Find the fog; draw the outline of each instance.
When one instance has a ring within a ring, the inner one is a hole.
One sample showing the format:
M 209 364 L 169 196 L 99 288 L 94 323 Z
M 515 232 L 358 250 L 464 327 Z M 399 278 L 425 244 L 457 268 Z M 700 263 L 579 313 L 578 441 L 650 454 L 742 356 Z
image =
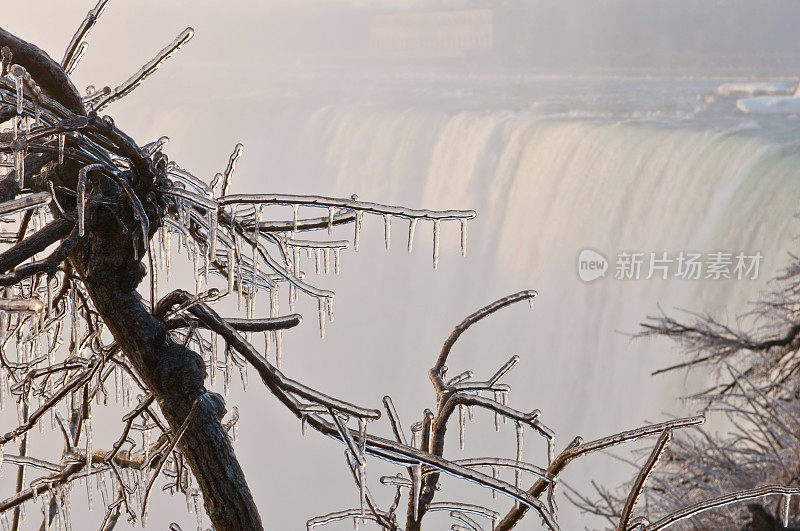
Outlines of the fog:
M 312 277 L 318 285 L 336 290 L 336 318 L 321 341 L 316 324 L 316 300 L 300 300 L 303 326 L 284 334 L 285 371 L 289 376 L 366 407 L 378 407 L 383 394 L 391 394 L 407 426 L 435 399 L 426 374 L 443 340 L 465 315 L 503 295 L 531 287 L 541 292 L 533 310 L 514 306 L 464 336 L 450 370 L 490 374 L 514 353 L 523 359 L 510 377 L 510 406 L 543 410 L 542 420 L 556 430 L 559 449 L 577 434 L 588 439 L 695 410 L 679 398 L 703 385 L 703 377 L 649 375 L 676 360 L 674 348 L 661 341 L 630 341 L 645 316 L 687 307 L 734 319 L 784 265 L 798 227 L 790 222 L 800 198 L 800 162 L 796 118 L 747 117 L 736 110 L 736 100 L 718 96 L 717 85 L 733 79 L 776 79 L 794 85 L 800 72 L 800 3 L 788 0 L 723 0 L 359 1 L 308 0 L 251 2 L 112 0 L 89 39 L 89 50 L 72 77 L 79 88 L 118 85 L 189 24 L 197 31 L 193 40 L 140 87 L 106 111 L 141 145 L 168 134 L 167 156 L 206 181 L 223 169 L 236 142 L 246 145 L 232 187 L 234 193 L 313 193 L 424 208 L 475 208 L 479 216 L 470 224 L 467 257 L 460 257 L 458 224 L 444 224 L 439 268 L 431 269 L 431 227 L 419 225 L 414 253 L 404 250 L 407 227 L 396 222 L 391 250 L 384 250 L 382 219 L 366 218 L 360 251 L 343 253 L 342 276 Z M 226 402 L 242 412 L 236 450 L 268 529 L 302 529 L 309 518 L 358 503 L 340 444 L 311 432 L 303 439 L 299 423 L 251 376 L 247 393 L 237 382 Z M 678 253 L 683 250 L 761 252 L 765 258 L 757 280 L 614 279 L 614 256 L 623 251 Z M 59 58 L 90 5 L 80 0 L 5 4 L 1 25 Z M 605 454 L 566 474 L 565 481 L 587 493 L 591 479 L 612 487 L 630 479 L 635 469 Z M 488 414 L 467 426 L 467 454 L 514 450 L 514 428 L 509 424 L 497 435 Z M 161 530 L 174 521 L 191 530 L 196 524 L 181 498 L 156 494 L 148 527 Z M 611 263 L 607 277 L 587 284 L 577 276 L 576 258 L 585 247 L 600 251 Z M 94 529 L 102 518 L 100 508 L 88 513 L 84 487 L 73 493 L 73 529 Z M 118 435 L 123 412 L 113 406 L 95 425 L 98 447 Z M 186 254 L 176 257 L 171 286 L 195 290 Z M 369 482 L 382 503 L 395 491 L 376 482 L 380 474 L 403 471 L 370 461 Z M 595 520 L 585 520 L 561 498 L 563 529 L 602 527 Z M 32 451 L 58 453 L 60 440 L 47 429 L 32 442 Z M 449 481 L 446 491 L 491 505 L 491 496 Z M 544 445 L 531 437 L 525 456 L 541 464 Z M 14 488 L 7 464 L 0 485 L 4 498 Z M 12 406 L 0 418 L 0 430 L 16 422 Z M 38 529 L 38 505 L 22 528 Z M 444 515 L 425 529 L 450 528 Z M 448 451 L 457 452 L 457 432 L 448 442 Z M 533 517 L 523 529 L 539 529 Z M 335 235 L 352 239 L 350 228 Z M 383 419 L 376 431 L 389 434 Z

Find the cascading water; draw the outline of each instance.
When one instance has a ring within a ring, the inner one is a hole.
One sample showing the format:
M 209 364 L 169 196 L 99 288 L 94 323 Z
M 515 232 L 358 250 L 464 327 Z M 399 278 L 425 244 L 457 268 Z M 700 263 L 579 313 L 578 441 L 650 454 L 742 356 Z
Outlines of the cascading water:
M 447 334 L 467 313 L 498 297 L 528 287 L 540 291 L 532 311 L 514 307 L 481 324 L 462 339 L 451 361 L 451 375 L 472 368 L 477 376 L 490 374 L 514 353 L 522 359 L 509 377 L 511 406 L 542 409 L 542 420 L 556 431 L 557 450 L 578 434 L 589 439 L 698 408 L 678 398 L 702 386 L 707 375 L 650 376 L 652 371 L 677 362 L 669 342 L 629 340 L 647 314 L 677 313 L 676 307 L 708 312 L 733 320 L 786 262 L 799 228 L 793 220 L 800 196 L 800 154 L 790 119 L 757 122 L 728 112 L 734 102 L 700 96 L 715 91 L 710 81 L 639 87 L 638 82 L 547 81 L 546 103 L 521 104 L 518 92 L 508 105 L 495 96 L 483 106 L 462 94 L 443 102 L 431 96 L 365 103 L 347 101 L 321 106 L 250 86 L 232 91 L 210 109 L 197 97 L 164 102 L 174 115 L 168 119 L 139 113 L 124 119 L 144 139 L 166 134 L 184 141 L 170 146 L 176 158 L 195 161 L 190 168 L 206 168 L 206 161 L 224 160 L 232 145 L 241 140 L 247 145 L 233 190 L 323 194 L 430 208 L 473 208 L 479 216 L 469 223 L 467 259 L 461 259 L 459 222 L 442 223 L 439 269 L 431 269 L 432 225 L 420 222 L 415 230 L 413 255 L 405 252 L 406 225 L 392 221 L 392 250 L 384 251 L 385 224 L 379 219 L 365 218 L 359 253 L 342 253 L 342 276 L 324 280 L 323 285 L 336 291 L 337 318 L 321 343 L 313 324 L 284 337 L 284 370 L 325 391 L 364 404 L 379 404 L 383 394 L 391 394 L 405 425 L 418 420 L 434 398 L 426 373 Z M 277 526 L 293 528 L 310 501 L 290 510 L 277 501 L 286 489 L 305 490 L 317 515 L 358 501 L 340 467 L 340 446 L 308 436 L 298 449 L 296 430 L 269 430 L 270 452 L 288 459 L 263 458 L 263 425 L 278 426 L 285 419 L 276 403 L 246 400 L 234 390 L 231 399 L 239 405 L 243 419 L 267 418 L 268 424 L 243 422 L 237 451 L 244 466 L 267 467 L 267 474 L 251 477 L 252 487 Z M 667 252 L 672 259 L 681 251 L 762 253 L 758 280 L 685 280 L 671 277 L 647 279 L 646 261 L 639 280 L 616 280 L 615 261 L 619 252 Z M 585 492 L 590 479 L 610 487 L 632 478 L 634 467 L 600 455 L 567 471 L 564 480 Z M 515 429 L 507 424 L 495 435 L 490 415 L 476 414 L 477 423 L 466 423 L 464 456 L 480 455 L 500 447 L 514 455 Z M 605 277 L 586 283 L 578 277 L 578 254 L 585 249 L 596 250 L 610 262 Z M 528 460 L 546 463 L 545 443 L 533 438 L 523 446 Z M 225 109 L 225 124 L 239 124 L 235 132 L 200 134 Z M 606 91 L 611 102 L 594 112 L 599 96 L 581 100 L 581 82 L 588 94 Z M 561 524 L 568 529 L 585 523 L 565 509 Z M 570 111 L 556 89 L 562 82 L 577 110 Z M 459 452 L 459 430 L 453 429 L 447 444 L 451 452 Z M 299 300 L 298 310 L 313 317 L 318 309 Z M 491 504 L 489 493 L 478 493 L 474 501 Z M 668 97 L 674 91 L 681 96 L 668 112 Z M 377 464 L 369 474 L 397 472 Z M 285 479 L 278 485 L 270 479 L 276 473 Z M 476 489 L 457 485 L 470 496 Z M 657 100 L 646 105 L 643 93 Z

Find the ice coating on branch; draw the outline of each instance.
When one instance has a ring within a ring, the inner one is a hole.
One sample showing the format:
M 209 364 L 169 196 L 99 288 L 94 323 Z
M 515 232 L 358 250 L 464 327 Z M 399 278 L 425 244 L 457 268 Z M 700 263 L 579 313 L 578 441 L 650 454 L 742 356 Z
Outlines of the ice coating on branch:
M 241 155 L 244 147 L 242 143 L 237 143 L 231 155 L 230 155 L 228 163 L 223 175 L 221 194 L 222 197 L 228 195 L 231 181 L 237 162 Z
M 488 383 L 493 386 L 506 374 L 518 363 L 520 359 L 518 355 L 514 355 L 491 377 L 488 379 Z
M 112 102 L 117 100 L 125 96 L 131 92 L 149 76 L 153 73 L 173 54 L 189 41 L 194 35 L 194 31 L 191 27 L 187 27 L 168 45 L 159 52 L 136 73 L 114 89 L 109 95 L 99 100 L 93 107 L 95 111 L 99 111 Z
M 46 206 L 52 201 L 52 195 L 48 192 L 39 192 L 33 194 L 21 196 L 5 202 L 0 203 L 0 215 L 4 216 L 11 215 Z
M 25 312 L 38 313 L 42 311 L 44 307 L 44 305 L 41 300 L 37 298 L 23 299 L 12 299 L 0 298 L 0 310 L 8 312 Z
M 155 141 L 147 144 L 142 147 L 142 150 L 150 156 L 161 151 L 164 146 L 169 142 L 170 138 L 167 136 L 161 136 Z M 170 162 L 171 165 L 175 163 Z
M 325 309 L 326 305 L 325 299 L 319 297 L 318 302 L 318 313 L 320 333 L 320 336 L 323 340 L 325 336 L 326 307 Z
M 64 70 L 69 75 L 71 75 L 85 54 L 88 49 L 88 42 L 82 42 L 78 48 L 73 58 Z
M 70 74 L 79 60 L 88 45 L 84 40 L 97 21 L 99 17 L 103 12 L 109 0 L 99 0 L 95 7 L 89 11 L 71 40 L 66 49 L 61 65 L 66 70 L 67 74 Z

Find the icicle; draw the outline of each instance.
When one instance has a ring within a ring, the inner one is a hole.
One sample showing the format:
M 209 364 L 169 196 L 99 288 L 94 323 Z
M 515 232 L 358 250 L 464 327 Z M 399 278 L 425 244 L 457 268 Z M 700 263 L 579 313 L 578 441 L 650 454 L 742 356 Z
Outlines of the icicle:
M 58 161 L 59 165 L 63 165 L 65 158 L 65 139 L 66 137 L 64 133 L 58 133 Z
M 241 368 L 240 366 L 240 376 L 242 383 L 244 392 L 248 391 L 248 377 L 247 366 L 249 366 L 245 363 Z M 249 339 L 248 337 L 248 342 L 252 342 L 250 337 Z
M 496 432 L 500 431 L 501 416 L 499 412 L 495 412 L 494 417 L 494 421 Z M 500 403 L 501 399 L 501 395 L 502 393 L 498 391 L 494 391 L 494 401 Z
M 225 354 L 225 360 L 224 383 L 224 394 L 226 397 L 229 396 L 230 390 L 230 378 L 232 370 L 232 356 L 230 351 L 230 347 L 226 345 Z
M 115 396 L 116 404 L 120 406 L 122 399 L 122 369 L 118 366 L 114 367 L 115 377 Z
M 218 355 L 217 334 L 211 331 L 211 340 L 210 338 L 211 345 L 210 368 L 210 381 L 212 386 L 214 385 L 216 380 L 217 366 Z
M 322 266 L 322 250 L 318 248 L 314 249 L 315 259 L 315 270 L 316 274 L 320 275 L 323 269 Z
M 324 251 L 324 270 L 325 274 L 330 274 L 330 248 L 325 248 Z
M 411 466 L 412 486 L 413 519 L 417 521 L 418 517 L 419 502 L 422 483 L 422 468 L 421 464 L 415 464 Z
M 331 297 L 327 297 L 329 298 L 326 298 L 328 318 L 330 322 L 334 322 L 333 303 L 333 298 Z
M 271 287 L 269 295 L 270 295 L 270 317 L 277 317 L 279 313 L 279 287 L 276 285 Z M 278 335 L 278 331 L 273 331 L 271 333 L 276 345 L 276 365 L 279 369 L 281 366 L 281 360 L 280 339 Z
M 192 261 L 194 269 L 195 287 L 195 293 L 200 293 L 201 289 L 201 280 L 202 278 L 199 266 L 199 252 L 198 245 L 194 244 L 194 240 L 189 240 L 190 246 L 194 248 L 191 253 L 192 255 Z
M 65 527 L 67 531 L 72 531 L 71 514 L 71 499 L 69 491 L 69 487 L 68 486 L 63 489 L 64 514 L 65 518 L 64 519 Z
M 207 245 L 203 247 L 203 266 L 202 270 L 203 282 L 208 283 L 209 274 L 210 268 L 210 249 Z
M 87 475 L 86 479 L 87 493 L 87 500 L 88 508 L 91 512 L 93 503 L 92 490 L 89 479 L 92 469 L 92 456 L 93 452 L 92 431 L 92 427 L 91 416 L 85 419 L 84 425 L 86 440 L 86 469 Z
M 783 505 L 782 524 L 784 528 L 788 528 L 789 522 L 789 514 L 791 498 L 791 495 L 785 494 L 783 497 L 784 504 Z
M 307 433 L 307 416 L 304 412 L 301 416 L 301 432 L 303 437 L 306 437 Z
M 413 218 L 409 220 L 408 247 L 408 253 L 412 252 L 413 247 L 413 243 L 415 231 L 417 220 Z
M 53 297 L 52 278 L 50 274 L 46 274 L 47 292 L 47 297 L 46 295 L 47 300 L 46 317 L 48 320 L 52 318 L 53 302 Z
M 517 463 L 521 463 L 522 459 L 524 427 L 522 423 L 516 420 L 516 437 L 517 441 L 516 452 L 516 459 Z M 520 470 L 515 468 L 515 485 L 518 489 L 520 486 Z
M 234 256 L 234 251 L 233 247 L 228 249 L 227 269 L 228 277 L 228 292 L 232 292 L 234 288 L 234 273 L 235 275 L 234 266 L 235 261 Z
M 358 251 L 359 249 L 360 238 L 360 234 L 362 226 L 363 213 L 359 211 L 356 214 L 355 226 L 354 243 L 354 251 Z
M 217 245 L 217 233 L 218 219 L 217 212 L 213 210 L 209 210 L 208 213 L 209 232 L 208 233 L 208 245 L 210 249 L 210 257 L 212 261 L 216 261 Z
M 327 228 L 329 236 L 332 232 L 332 230 L 334 219 L 334 208 L 329 206 L 328 211 L 328 223 Z
M 361 515 L 364 516 L 366 509 L 366 463 L 367 462 L 363 461 L 358 464 L 357 468 L 359 481 L 359 486 Z
M 14 142 L 12 144 L 14 147 L 13 155 L 15 174 L 15 179 L 19 186 L 19 188 L 23 188 L 24 174 L 24 152 L 18 147 L 22 144 L 18 140 L 19 132 L 20 118 L 18 117 L 13 119 L 13 138 Z
M 166 239 L 166 243 L 165 264 L 167 275 L 167 281 L 170 282 L 171 280 L 171 231 L 165 230 Z
M 158 260 L 158 264 L 163 270 L 165 267 L 165 255 L 166 251 L 165 246 L 165 230 L 166 230 L 163 226 L 158 228 L 158 244 L 157 248 L 158 252 L 157 258 Z
M 460 219 L 461 225 L 461 252 L 462 256 L 466 256 L 467 240 L 467 219 L 465 218 Z
M 494 465 L 493 464 L 491 468 L 492 470 L 492 478 L 497 480 L 498 476 L 498 467 Z M 494 489 L 492 489 L 492 495 L 493 499 L 497 499 L 497 491 Z
M 436 219 L 433 223 L 433 268 L 436 269 L 438 268 L 439 251 L 440 229 L 440 220 Z
M 461 404 L 459 404 L 459 435 L 460 449 L 463 451 L 465 447 L 465 434 L 466 414 L 465 407 Z
M 25 72 L 24 68 L 18 65 L 14 65 L 10 71 L 12 76 L 14 77 L 16 93 L 16 109 L 17 115 L 22 115 L 24 110 L 24 90 L 23 77 Z
M 297 233 L 298 229 L 298 221 L 299 205 L 294 203 L 293 208 L 293 233 Z
M 319 316 L 320 336 L 323 340 L 325 336 L 325 305 L 324 298 L 318 298 L 318 312 Z
M 391 215 L 384 215 L 385 233 L 385 245 L 387 250 L 391 249 L 390 248 L 391 240 Z
M 292 253 L 291 262 L 289 266 L 295 278 L 299 278 L 300 274 L 300 251 L 298 247 L 292 247 Z
M 196 515 L 197 530 L 202 531 L 202 514 L 200 510 L 199 503 L 199 495 L 196 493 L 193 494 L 193 499 L 194 511 Z
M 260 233 L 259 230 L 259 225 L 262 219 L 262 205 L 256 205 L 253 238 L 252 254 L 253 268 L 253 289 L 257 291 L 257 282 L 259 266 L 258 239 Z
M 281 369 L 282 357 L 282 330 L 275 331 L 276 355 L 276 367 Z
M 182 252 L 182 248 L 186 243 L 187 224 L 186 223 L 186 208 L 183 199 L 177 197 L 176 202 L 176 207 L 178 212 L 179 238 L 178 253 L 180 254 Z
M 334 249 L 334 266 L 335 274 L 338 275 L 340 274 L 340 247 L 339 249 L 338 247 Z

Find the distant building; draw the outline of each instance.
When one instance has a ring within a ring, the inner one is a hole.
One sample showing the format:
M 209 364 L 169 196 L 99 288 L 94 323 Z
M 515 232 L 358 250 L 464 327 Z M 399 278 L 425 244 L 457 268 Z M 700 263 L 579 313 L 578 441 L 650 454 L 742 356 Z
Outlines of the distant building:
M 466 56 L 484 55 L 494 50 L 494 14 L 492 9 L 455 9 L 451 10 L 401 12 L 376 14 L 372 16 L 370 26 L 370 42 L 373 51 L 380 54 L 407 57 L 452 58 Z

